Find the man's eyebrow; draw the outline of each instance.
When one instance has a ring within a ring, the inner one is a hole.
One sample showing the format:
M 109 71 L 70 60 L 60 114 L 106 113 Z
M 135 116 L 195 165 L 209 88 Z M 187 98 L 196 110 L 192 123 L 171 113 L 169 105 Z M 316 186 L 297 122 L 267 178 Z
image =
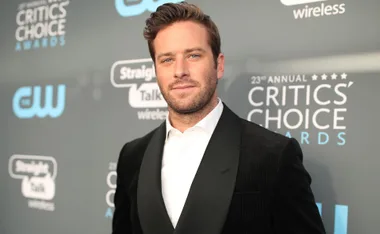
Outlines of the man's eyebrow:
M 188 53 L 189 53 L 197 51 L 202 52 L 206 52 L 205 50 L 199 47 L 197 47 L 193 48 L 187 49 L 183 52 Z M 159 58 L 166 56 L 171 56 L 174 54 L 171 52 L 165 52 L 167 53 L 162 53 L 158 54 L 157 59 L 161 59 Z
M 203 52 L 207 52 L 205 50 L 199 47 L 195 47 L 195 48 L 186 49 L 185 52 L 186 53 L 188 53 L 196 51 Z
M 157 59 L 157 60 L 161 58 L 162 57 L 166 56 L 170 56 L 174 54 L 171 52 L 165 52 L 167 53 L 162 53 L 158 54 Z

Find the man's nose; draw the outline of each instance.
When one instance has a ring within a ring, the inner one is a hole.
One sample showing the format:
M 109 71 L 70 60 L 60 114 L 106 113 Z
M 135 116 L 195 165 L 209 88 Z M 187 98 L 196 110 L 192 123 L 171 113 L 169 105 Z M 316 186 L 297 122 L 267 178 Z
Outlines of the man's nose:
M 181 58 L 180 59 L 176 59 L 175 64 L 175 68 L 174 74 L 175 78 L 182 78 L 188 76 L 189 74 L 187 61 L 185 59 Z

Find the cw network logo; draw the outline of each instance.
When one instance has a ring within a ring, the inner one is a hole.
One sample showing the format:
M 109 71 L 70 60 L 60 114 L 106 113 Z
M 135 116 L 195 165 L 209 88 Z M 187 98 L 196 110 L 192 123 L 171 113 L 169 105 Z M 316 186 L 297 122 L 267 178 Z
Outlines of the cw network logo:
M 159 6 L 170 2 L 174 3 L 182 1 L 183 0 L 115 0 L 115 5 L 116 9 L 120 16 L 124 17 L 128 17 L 140 15 L 146 11 L 154 12 Z
M 53 92 L 53 85 L 46 85 L 44 95 L 43 94 L 41 86 L 25 86 L 18 89 L 14 94 L 12 103 L 13 109 L 14 114 L 19 118 L 23 119 L 27 119 L 35 117 L 42 118 L 49 116 L 52 118 L 60 117 L 64 110 L 65 106 L 66 85 L 60 84 L 57 88 L 56 98 Z M 53 108 L 53 100 L 56 99 L 56 106 Z M 44 99 L 41 97 L 44 96 Z
M 335 205 L 335 211 L 334 226 L 334 230 L 333 234 L 347 234 L 348 224 L 348 206 L 344 205 Z M 320 215 L 322 215 L 322 204 L 320 203 L 316 203 L 317 206 L 319 211 Z

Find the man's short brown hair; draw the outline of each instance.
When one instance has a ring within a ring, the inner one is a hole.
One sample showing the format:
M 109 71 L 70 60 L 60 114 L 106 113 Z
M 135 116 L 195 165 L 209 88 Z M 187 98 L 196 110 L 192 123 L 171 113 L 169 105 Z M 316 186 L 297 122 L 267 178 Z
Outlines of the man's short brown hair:
M 216 65 L 217 59 L 221 50 L 221 41 L 218 29 L 215 24 L 208 15 L 204 14 L 200 8 L 193 4 L 183 1 L 179 3 L 167 3 L 162 5 L 157 8 L 156 12 L 151 13 L 150 17 L 146 21 L 146 25 L 143 33 L 144 37 L 148 42 L 149 51 L 150 55 L 155 63 L 155 52 L 153 42 L 156 37 L 158 32 L 168 26 L 176 22 L 183 21 L 191 21 L 202 24 L 207 29 L 208 35 L 208 42 L 211 48 L 213 55 L 214 60 Z

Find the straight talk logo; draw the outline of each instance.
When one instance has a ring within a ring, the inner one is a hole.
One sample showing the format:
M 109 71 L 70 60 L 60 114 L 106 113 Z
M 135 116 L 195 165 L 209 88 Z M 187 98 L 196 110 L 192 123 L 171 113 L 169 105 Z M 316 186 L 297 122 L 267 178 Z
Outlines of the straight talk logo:
M 150 58 L 138 59 L 117 61 L 112 65 L 110 77 L 112 85 L 116 88 L 129 88 L 129 105 L 137 110 L 137 116 L 139 120 L 164 120 L 168 113 L 167 108 L 167 104 L 161 93 L 156 80 L 156 76 L 153 62 Z
M 293 9 L 293 13 L 294 19 L 299 19 L 316 18 L 325 16 L 329 16 L 340 15 L 344 14 L 346 10 L 345 7 L 345 3 L 328 4 L 328 0 L 281 0 L 282 4 L 286 6 L 293 7 L 298 7 L 295 9 Z M 308 5 L 306 4 L 314 4 L 312 5 Z M 299 5 L 303 5 L 300 8 Z

